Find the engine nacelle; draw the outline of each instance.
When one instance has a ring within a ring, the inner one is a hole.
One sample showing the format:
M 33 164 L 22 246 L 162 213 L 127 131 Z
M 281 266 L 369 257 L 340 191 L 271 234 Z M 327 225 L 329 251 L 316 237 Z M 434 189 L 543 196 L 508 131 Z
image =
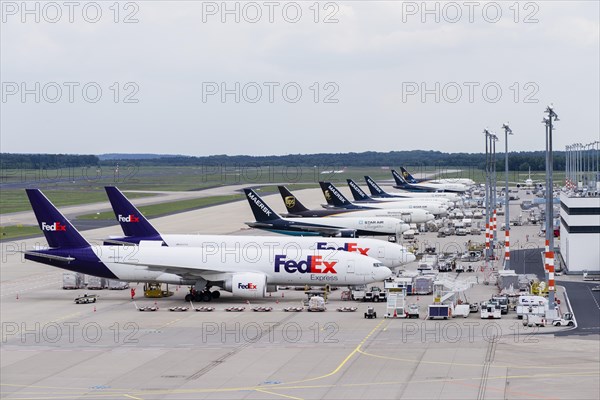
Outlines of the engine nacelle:
M 265 297 L 267 285 L 266 282 L 266 275 L 261 273 L 255 273 L 250 272 L 246 273 L 237 273 L 232 275 L 231 279 L 224 281 L 223 289 L 230 292 L 234 295 L 246 298 L 260 298 Z

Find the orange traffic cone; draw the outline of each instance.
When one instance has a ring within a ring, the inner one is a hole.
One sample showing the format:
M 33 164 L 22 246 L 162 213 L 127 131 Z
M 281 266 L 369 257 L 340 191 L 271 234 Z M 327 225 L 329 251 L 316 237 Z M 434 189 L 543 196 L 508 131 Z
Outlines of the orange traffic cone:
M 397 318 L 397 311 L 395 308 L 394 311 L 393 317 L 396 318 Z
M 96 312 L 96 306 L 93 307 L 93 312 Z
M 284 298 L 284 292 L 282 292 L 282 298 Z

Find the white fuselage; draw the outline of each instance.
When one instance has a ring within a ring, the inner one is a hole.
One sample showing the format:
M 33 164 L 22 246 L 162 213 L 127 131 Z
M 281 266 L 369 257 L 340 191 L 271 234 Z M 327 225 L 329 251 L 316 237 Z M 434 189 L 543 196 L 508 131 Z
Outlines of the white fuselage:
M 423 223 L 434 219 L 435 217 L 431 212 L 421 209 L 397 208 L 373 208 L 375 209 L 354 210 L 340 209 L 340 214 L 334 214 L 329 217 L 387 217 L 399 219 L 407 223 Z M 365 206 L 368 206 L 368 203 L 364 203 Z
M 398 244 L 382 240 L 363 238 L 342 238 L 308 237 L 272 236 L 213 235 L 200 235 L 166 234 L 161 236 L 166 244 L 170 247 L 201 247 L 215 251 L 220 247 L 244 250 L 253 247 L 259 247 L 267 250 L 278 248 L 291 248 L 307 250 L 314 250 L 335 249 L 353 252 L 375 258 L 388 267 L 393 268 L 415 260 L 415 256 L 407 251 L 405 247 Z
M 376 259 L 353 252 L 333 250 L 307 250 L 290 247 L 286 248 L 263 248 L 259 246 L 242 249 L 218 247 L 213 248 L 199 247 L 191 247 L 187 248 L 159 246 L 103 246 L 95 247 L 94 251 L 107 267 L 122 281 L 153 281 L 180 284 L 187 284 L 202 279 L 213 282 L 228 282 L 237 274 L 243 275 L 264 276 L 268 285 L 360 285 L 380 281 L 391 276 L 391 271 Z
M 434 215 L 446 214 L 448 206 L 438 202 L 424 202 L 416 201 L 411 199 L 410 201 L 402 201 L 400 205 L 398 202 L 387 202 L 365 203 L 351 203 L 358 206 L 365 207 L 369 207 L 379 209 L 397 209 L 400 207 L 406 210 L 423 210 L 431 213 Z
M 397 218 L 387 217 L 362 217 L 356 216 L 354 217 L 340 216 L 338 217 L 314 217 L 292 218 L 284 218 L 292 225 L 296 224 L 301 225 L 310 224 L 324 226 L 341 229 L 363 231 L 370 232 L 376 234 L 389 235 L 400 234 L 409 229 L 409 225 L 405 223 Z

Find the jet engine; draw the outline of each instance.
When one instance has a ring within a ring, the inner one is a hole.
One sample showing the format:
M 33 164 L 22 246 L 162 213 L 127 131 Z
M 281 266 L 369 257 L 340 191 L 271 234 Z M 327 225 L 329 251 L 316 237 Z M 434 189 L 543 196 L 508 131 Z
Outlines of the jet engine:
M 246 272 L 248 273 L 234 273 L 231 278 L 223 282 L 223 289 L 232 293 L 233 295 L 245 298 L 260 298 L 265 297 L 267 288 L 266 275 L 261 273 Z

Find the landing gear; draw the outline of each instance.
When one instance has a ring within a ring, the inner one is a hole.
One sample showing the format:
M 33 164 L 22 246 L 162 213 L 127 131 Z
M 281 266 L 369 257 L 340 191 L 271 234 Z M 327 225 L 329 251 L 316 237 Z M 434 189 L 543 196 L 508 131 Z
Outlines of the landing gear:
M 185 297 L 186 302 L 192 301 L 197 302 L 209 302 L 213 299 L 216 299 L 220 297 L 220 291 L 211 291 L 207 289 L 202 291 L 196 291 L 193 287 Z

